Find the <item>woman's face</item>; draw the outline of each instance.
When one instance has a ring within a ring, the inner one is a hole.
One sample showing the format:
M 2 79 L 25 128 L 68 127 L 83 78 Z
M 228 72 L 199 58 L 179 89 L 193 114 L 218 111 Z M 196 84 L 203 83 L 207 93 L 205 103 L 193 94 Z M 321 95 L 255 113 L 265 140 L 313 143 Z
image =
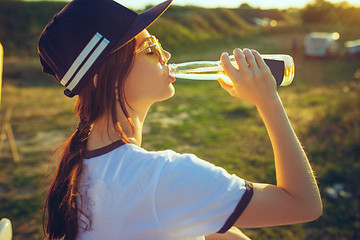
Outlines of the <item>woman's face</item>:
M 170 70 L 166 63 L 160 59 L 158 54 L 154 52 L 154 48 L 148 48 L 142 51 L 140 51 L 150 45 L 147 39 L 151 36 L 146 29 L 136 36 L 136 51 L 139 51 L 135 56 L 133 66 L 125 82 L 125 97 L 130 106 L 135 109 L 139 107 L 147 107 L 156 102 L 167 99 L 173 96 L 175 91 L 172 83 L 175 82 L 175 78 L 171 75 Z M 170 59 L 171 56 L 169 52 L 164 51 L 166 59 Z

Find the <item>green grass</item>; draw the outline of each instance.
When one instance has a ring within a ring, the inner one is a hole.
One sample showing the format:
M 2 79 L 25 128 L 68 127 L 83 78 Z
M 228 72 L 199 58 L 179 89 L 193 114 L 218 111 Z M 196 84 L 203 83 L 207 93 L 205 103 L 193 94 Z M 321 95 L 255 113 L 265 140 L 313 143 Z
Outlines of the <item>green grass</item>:
M 295 57 L 296 73 L 293 84 L 288 87 L 279 88 L 279 93 L 295 129 L 307 152 L 317 174 L 324 201 L 324 216 L 312 223 L 281 227 L 246 230 L 243 231 L 255 239 L 358 239 L 360 230 L 360 221 L 358 216 L 359 196 L 360 120 L 360 83 L 352 77 L 359 64 L 355 62 L 350 62 L 340 55 L 337 59 L 317 60 L 302 57 L 300 45 L 299 52 Z M 72 109 L 75 100 L 64 97 L 63 88 L 40 72 L 36 59 L 6 59 L 5 65 L 2 107 L 13 107 L 12 124 L 21 158 L 21 164 L 14 164 L 11 159 L 11 152 L 6 141 L 0 159 L 0 217 L 6 216 L 12 220 L 14 229 L 14 239 L 41 239 L 42 204 L 49 181 L 45 176 L 53 170 L 54 164 L 49 164 L 54 149 L 74 130 L 76 123 Z M 143 147 L 150 150 L 172 149 L 179 152 L 195 153 L 200 157 L 216 164 L 248 180 L 275 183 L 273 155 L 266 131 L 255 107 L 249 103 L 233 98 L 220 88 L 218 82 L 195 82 L 179 80 L 175 84 L 176 94 L 172 99 L 154 105 L 151 109 L 144 127 Z M 173 50 L 173 62 L 206 59 L 216 60 L 222 51 L 230 51 L 235 47 L 250 47 L 266 53 L 288 53 L 292 36 L 296 35 L 300 44 L 305 32 L 269 32 L 241 38 L 235 37 L 224 40 L 216 39 L 197 44 L 191 48 Z M 352 193 L 352 199 L 330 199 L 323 190 L 335 183 L 343 183 L 346 190 Z

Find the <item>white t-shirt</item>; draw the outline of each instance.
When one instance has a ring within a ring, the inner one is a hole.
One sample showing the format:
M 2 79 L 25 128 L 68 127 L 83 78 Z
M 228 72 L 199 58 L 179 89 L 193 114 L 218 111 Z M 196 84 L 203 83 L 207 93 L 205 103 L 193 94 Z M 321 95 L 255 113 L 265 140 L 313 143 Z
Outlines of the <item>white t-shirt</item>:
M 253 192 L 251 183 L 245 181 L 237 176 L 228 174 L 224 169 L 217 167 L 190 154 L 179 154 L 170 150 L 153 152 L 147 151 L 133 144 L 124 144 L 120 141 L 103 148 L 85 152 L 84 165 L 80 187 L 80 195 L 85 199 L 85 204 L 81 209 L 91 217 L 91 229 L 85 231 L 80 228 L 78 239 L 83 240 L 115 239 L 134 240 L 197 240 L 204 239 L 204 236 L 216 232 L 226 232 L 241 214 L 250 200 Z M 87 222 L 83 215 L 79 213 L 81 219 Z

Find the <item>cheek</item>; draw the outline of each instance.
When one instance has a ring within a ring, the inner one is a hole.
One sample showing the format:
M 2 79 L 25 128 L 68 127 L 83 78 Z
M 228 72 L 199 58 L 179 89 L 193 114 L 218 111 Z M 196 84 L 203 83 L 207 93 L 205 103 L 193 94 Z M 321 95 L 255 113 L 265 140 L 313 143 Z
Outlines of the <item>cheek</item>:
M 126 98 L 136 98 L 140 96 L 144 96 L 146 93 L 148 88 L 152 86 L 148 83 L 150 83 L 153 74 L 151 74 L 152 69 L 150 69 L 145 65 L 144 64 L 141 68 L 139 65 L 141 64 L 138 64 L 134 63 L 133 67 L 128 77 L 125 82 L 125 91 L 127 94 Z
M 132 69 L 128 77 L 125 82 L 125 94 L 129 104 L 139 102 L 147 102 L 152 103 L 170 97 L 164 95 L 169 95 L 169 87 L 173 87 L 167 83 L 165 72 L 162 67 L 159 63 L 150 63 L 143 61 L 135 61 Z

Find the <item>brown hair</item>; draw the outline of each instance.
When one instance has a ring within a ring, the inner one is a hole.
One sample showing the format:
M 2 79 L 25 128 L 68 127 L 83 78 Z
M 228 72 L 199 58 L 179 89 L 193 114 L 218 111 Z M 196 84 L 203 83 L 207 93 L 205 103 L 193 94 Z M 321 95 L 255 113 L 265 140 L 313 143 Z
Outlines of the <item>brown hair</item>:
M 61 149 L 60 161 L 53 180 L 48 191 L 45 204 L 44 225 L 44 232 L 48 239 L 60 239 L 69 240 L 76 239 L 79 227 L 78 216 L 79 211 L 86 216 L 87 222 L 84 229 L 91 229 L 91 217 L 80 209 L 78 203 L 82 200 L 78 190 L 83 164 L 83 154 L 86 149 L 87 143 L 87 139 L 94 121 L 105 114 L 111 117 L 114 127 L 124 142 L 129 142 L 117 119 L 116 106 L 118 102 L 134 132 L 134 126 L 126 109 L 126 101 L 124 91 L 124 86 L 125 80 L 131 69 L 134 57 L 135 47 L 135 40 L 133 40 L 107 57 L 106 61 L 102 65 L 97 74 L 97 84 L 96 88 L 91 80 L 80 92 L 75 106 L 75 110 L 79 118 L 79 123 L 77 129 L 67 140 Z M 114 90 L 117 86 L 117 91 Z

